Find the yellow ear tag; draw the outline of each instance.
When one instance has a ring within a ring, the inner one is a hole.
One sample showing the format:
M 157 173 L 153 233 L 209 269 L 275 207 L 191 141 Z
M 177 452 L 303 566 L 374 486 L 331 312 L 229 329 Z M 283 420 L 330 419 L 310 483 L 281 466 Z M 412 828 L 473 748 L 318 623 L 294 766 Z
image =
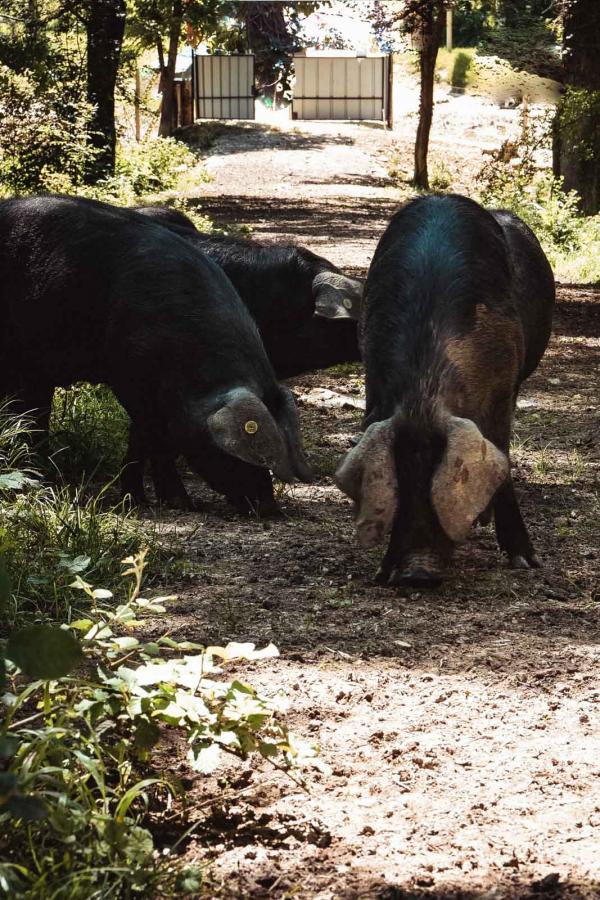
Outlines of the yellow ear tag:
M 259 427 L 257 422 L 253 420 L 248 420 L 244 426 L 246 433 L 250 434 L 254 434 L 258 431 L 258 427 Z
M 351 299 L 347 297 L 345 297 L 342 302 L 344 307 L 348 310 L 352 309 L 353 303 Z

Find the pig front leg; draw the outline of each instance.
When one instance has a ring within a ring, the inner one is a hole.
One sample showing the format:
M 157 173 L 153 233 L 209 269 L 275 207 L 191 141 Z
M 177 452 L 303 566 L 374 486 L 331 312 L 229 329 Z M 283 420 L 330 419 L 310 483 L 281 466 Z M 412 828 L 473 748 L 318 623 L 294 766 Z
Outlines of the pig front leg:
M 171 453 L 155 449 L 155 443 L 142 426 L 132 423 L 129 434 L 129 441 L 121 479 L 122 494 L 129 494 L 136 505 L 144 505 L 148 503 L 144 487 L 144 471 L 149 458 L 157 500 L 161 503 L 181 509 L 192 509 L 192 502 L 177 471 L 174 458 Z

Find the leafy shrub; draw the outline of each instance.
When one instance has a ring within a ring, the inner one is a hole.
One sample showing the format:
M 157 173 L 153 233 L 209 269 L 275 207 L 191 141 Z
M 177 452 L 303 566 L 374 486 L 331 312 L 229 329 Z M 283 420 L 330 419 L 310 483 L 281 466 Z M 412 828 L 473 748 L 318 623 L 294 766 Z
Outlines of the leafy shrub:
M 600 280 L 600 217 L 585 217 L 580 214 L 578 194 L 574 191 L 564 191 L 562 181 L 540 165 L 540 152 L 549 145 L 551 123 L 547 117 L 532 122 L 526 110 L 521 115 L 521 133 L 517 141 L 505 141 L 502 146 L 483 167 L 478 176 L 481 185 L 480 200 L 488 207 L 509 209 L 524 220 L 534 231 L 554 268 L 556 276 L 570 280 Z
M 174 188 L 183 174 L 196 166 L 197 159 L 185 144 L 173 138 L 147 138 L 139 143 L 131 142 L 119 144 L 114 178 L 124 180 L 130 185 L 133 192 L 137 197 L 150 193 L 154 193 Z
M 521 217 L 533 229 L 541 243 L 551 250 L 574 250 L 579 245 L 579 227 L 581 220 L 578 211 L 578 197 L 575 191 L 563 192 L 561 179 L 553 177 L 550 172 L 539 173 L 532 177 L 517 167 L 497 167 L 489 177 L 481 194 L 482 201 L 486 206 L 508 209 Z
M 33 432 L 32 424 L 24 417 L 11 414 L 9 404 L 0 410 L 0 556 L 12 582 L 12 593 L 0 606 L 0 623 L 12 625 L 33 619 L 64 618 L 70 614 L 65 588 L 75 575 L 82 573 L 111 583 L 119 560 L 124 556 L 138 551 L 142 544 L 151 545 L 153 563 L 163 555 L 148 529 L 143 527 L 123 503 L 109 503 L 110 483 L 93 493 L 83 487 L 51 486 L 40 481 L 35 464 L 36 460 L 30 446 Z
M 557 112 L 555 125 L 560 131 L 562 140 L 568 141 L 571 150 L 575 152 L 581 161 L 593 161 L 600 152 L 600 127 L 598 123 L 600 119 L 600 90 L 594 91 L 567 85 L 564 90 Z M 587 127 L 582 129 L 582 123 L 587 121 L 595 127 Z
M 53 466 L 60 471 L 62 477 L 68 481 L 79 480 L 85 473 L 86 479 L 105 480 L 115 477 L 120 470 L 126 449 L 129 419 L 109 388 L 104 385 L 95 385 L 80 383 L 68 389 L 59 389 L 55 391 L 51 421 L 51 440 L 50 445 Z
M 88 577 L 97 577 L 112 585 L 116 563 L 123 555 L 137 551 L 143 542 L 147 543 L 150 537 L 123 502 L 111 505 L 107 498 L 109 485 L 87 496 L 84 487 L 55 487 L 39 483 L 31 488 L 10 497 L 8 502 L 2 502 L 3 512 L 0 528 L 0 550 L 13 583 L 13 600 L 5 615 L 11 624 L 33 618 L 46 620 L 66 617 L 70 614 L 64 590 L 75 574 L 83 573 Z
M 67 177 L 61 180 L 55 177 L 56 189 L 64 193 L 73 194 L 120 205 L 137 205 L 141 197 L 175 189 L 185 189 L 186 181 L 193 181 L 193 185 L 208 180 L 208 176 L 194 155 L 185 144 L 173 138 L 147 138 L 141 142 L 122 142 L 117 145 L 115 175 L 99 181 L 91 187 L 72 183 Z
M 36 92 L 34 77 L 29 73 L 16 74 L 5 66 L 0 65 L 0 183 L 3 193 L 25 193 L 82 184 L 85 167 L 97 151 L 88 144 L 91 108 L 85 101 L 65 95 L 60 85 L 50 85 L 42 92 Z
M 192 769 L 202 774 L 214 771 L 225 757 L 258 755 L 285 769 L 294 761 L 311 762 L 313 749 L 295 745 L 283 718 L 285 706 L 280 698 L 266 699 L 242 681 L 222 679 L 222 667 L 234 661 L 265 660 L 278 654 L 272 645 L 258 652 L 251 643 L 205 648 L 189 642 L 176 642 L 166 634 L 149 642 L 137 636 L 146 616 L 161 616 L 171 598 L 146 599 L 140 596 L 145 554 L 123 560 L 129 585 L 124 600 L 112 611 L 102 608 L 113 596 L 76 577 L 70 587 L 84 592 L 92 609 L 88 618 L 71 622 L 68 628 L 37 626 L 12 635 L 5 648 L 10 691 L 1 699 L 6 711 L 0 729 L 0 755 L 6 770 L 0 774 L 0 890 L 33 898 L 53 897 L 83 897 L 127 896 L 139 892 L 151 897 L 160 884 L 160 896 L 196 892 L 201 884 L 199 872 L 177 871 L 172 855 L 157 853 L 155 834 L 164 819 L 166 794 L 175 799 L 168 828 L 178 826 L 181 834 L 173 849 L 186 838 L 182 786 L 164 775 L 153 754 L 168 729 L 179 733 L 189 746 L 188 761 Z

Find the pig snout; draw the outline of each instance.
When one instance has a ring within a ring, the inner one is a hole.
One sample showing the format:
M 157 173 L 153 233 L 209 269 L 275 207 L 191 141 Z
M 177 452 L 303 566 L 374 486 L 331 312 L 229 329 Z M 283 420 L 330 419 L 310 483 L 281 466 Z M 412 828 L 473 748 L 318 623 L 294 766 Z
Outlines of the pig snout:
M 400 562 L 391 566 L 382 566 L 377 573 L 376 579 L 377 583 L 401 587 L 430 588 L 439 586 L 443 582 L 445 565 L 441 558 L 432 550 L 412 553 Z

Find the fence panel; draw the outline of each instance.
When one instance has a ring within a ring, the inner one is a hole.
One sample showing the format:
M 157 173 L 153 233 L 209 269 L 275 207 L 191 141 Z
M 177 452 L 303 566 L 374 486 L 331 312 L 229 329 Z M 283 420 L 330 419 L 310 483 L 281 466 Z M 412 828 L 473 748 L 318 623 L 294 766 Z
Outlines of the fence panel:
M 254 76 L 254 56 L 251 54 L 241 55 L 196 55 L 194 59 L 194 88 L 197 119 L 255 119 Z
M 315 56 L 294 56 L 296 78 L 292 107 L 294 118 L 303 119 L 388 120 L 388 91 L 390 58 L 386 56 L 353 57 L 347 56 Z

